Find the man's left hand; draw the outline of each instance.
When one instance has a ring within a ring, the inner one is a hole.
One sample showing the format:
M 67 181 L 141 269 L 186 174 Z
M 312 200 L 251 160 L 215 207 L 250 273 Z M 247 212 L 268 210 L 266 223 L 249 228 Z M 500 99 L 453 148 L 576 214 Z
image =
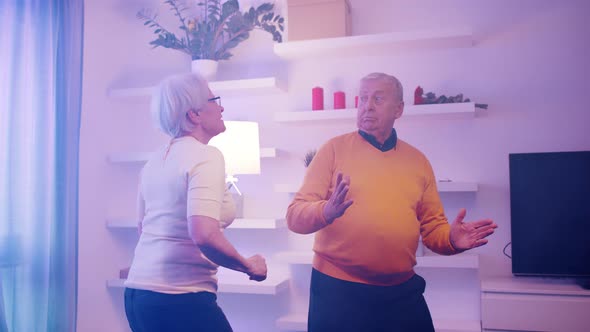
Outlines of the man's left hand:
M 464 222 L 463 220 L 466 214 L 466 209 L 462 208 L 459 212 L 455 220 L 451 225 L 450 238 L 451 243 L 455 249 L 463 251 L 478 247 L 486 244 L 489 241 L 485 238 L 494 233 L 494 229 L 498 227 L 491 219 L 486 219 L 469 222 Z

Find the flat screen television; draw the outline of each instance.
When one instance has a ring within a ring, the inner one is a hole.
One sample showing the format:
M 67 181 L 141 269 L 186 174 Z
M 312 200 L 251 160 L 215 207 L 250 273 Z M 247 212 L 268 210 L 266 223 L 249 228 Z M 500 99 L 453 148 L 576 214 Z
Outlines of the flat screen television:
M 524 153 L 509 154 L 512 261 L 512 274 L 519 276 L 579 277 L 586 281 L 590 274 L 590 151 L 572 152 Z

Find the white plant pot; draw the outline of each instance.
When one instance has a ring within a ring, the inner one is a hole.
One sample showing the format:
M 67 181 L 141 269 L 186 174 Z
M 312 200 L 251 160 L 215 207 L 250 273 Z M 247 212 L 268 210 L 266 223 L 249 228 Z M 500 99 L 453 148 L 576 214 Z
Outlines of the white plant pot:
M 192 60 L 191 65 L 191 69 L 193 73 L 197 73 L 204 77 L 208 81 L 214 80 L 216 75 L 218 66 L 218 62 L 214 60 L 206 59 L 200 59 L 196 60 Z

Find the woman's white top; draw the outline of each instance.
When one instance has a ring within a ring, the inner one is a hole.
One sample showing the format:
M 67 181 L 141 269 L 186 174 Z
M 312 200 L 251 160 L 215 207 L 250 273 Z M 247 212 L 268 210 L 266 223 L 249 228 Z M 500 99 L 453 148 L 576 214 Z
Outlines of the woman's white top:
M 135 251 L 133 260 L 125 286 L 131 288 L 174 294 L 205 291 L 216 293 L 217 288 L 217 265 L 206 258 L 190 237 L 188 229 L 188 217 L 195 215 L 206 216 L 220 221 L 220 228 L 226 228 L 235 219 L 235 207 L 231 196 L 225 187 L 225 171 L 223 155 L 217 148 L 203 144 L 191 136 L 175 139 L 167 146 L 156 152 L 147 162 L 141 172 L 139 191 L 139 199 L 144 205 L 144 216 L 142 220 L 142 231 Z

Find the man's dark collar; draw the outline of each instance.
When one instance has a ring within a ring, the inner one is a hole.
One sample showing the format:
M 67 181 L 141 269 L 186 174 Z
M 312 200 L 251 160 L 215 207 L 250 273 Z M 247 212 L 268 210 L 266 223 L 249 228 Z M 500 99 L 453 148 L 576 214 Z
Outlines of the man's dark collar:
M 359 129 L 358 132 L 363 138 L 373 146 L 379 150 L 383 152 L 385 152 L 395 148 L 396 147 L 397 139 L 397 135 L 396 130 L 392 127 L 391 135 L 385 140 L 383 144 L 380 144 L 373 135 L 371 135 Z

